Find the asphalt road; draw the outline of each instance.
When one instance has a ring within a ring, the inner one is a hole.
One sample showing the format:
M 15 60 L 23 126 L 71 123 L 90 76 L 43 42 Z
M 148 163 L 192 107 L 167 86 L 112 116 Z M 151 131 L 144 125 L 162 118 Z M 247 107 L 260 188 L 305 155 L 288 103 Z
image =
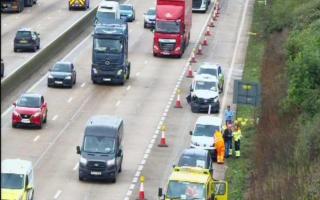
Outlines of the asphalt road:
M 164 116 L 163 111 L 167 109 L 169 118 L 167 123 L 170 127 L 170 132 L 184 134 L 192 127 L 196 114 L 192 114 L 189 108 L 184 104 L 184 109 L 177 111 L 171 109 L 174 102 L 172 95 L 177 82 L 185 66 L 193 46 L 198 38 L 209 14 L 194 14 L 190 45 L 184 55 L 182 59 L 153 58 L 152 53 L 152 43 L 153 35 L 149 30 L 143 29 L 143 14 L 150 6 L 154 6 L 154 1 L 140 1 L 136 0 L 131 2 L 136 6 L 136 22 L 129 25 L 130 33 L 129 57 L 131 62 L 132 72 L 130 80 L 123 86 L 93 85 L 90 80 L 91 52 L 92 41 L 90 36 L 77 46 L 73 53 L 66 55 L 65 60 L 73 61 L 77 70 L 77 83 L 73 89 L 46 88 L 46 79 L 34 80 L 36 84 L 31 88 L 31 92 L 38 92 L 43 94 L 48 103 L 48 122 L 42 130 L 26 129 L 11 129 L 11 112 L 2 115 L 1 139 L 2 143 L 2 159 L 9 158 L 18 158 L 31 160 L 35 166 L 35 199 L 64 199 L 68 200 L 75 199 L 108 199 L 113 200 L 125 198 L 143 158 L 150 141 Z M 78 182 L 77 164 L 79 160 L 75 147 L 81 144 L 85 125 L 89 117 L 98 114 L 118 115 L 124 119 L 125 124 L 123 172 L 119 175 L 116 184 L 88 182 Z M 240 11 L 236 9 L 228 12 L 230 16 L 222 13 L 219 25 L 216 30 L 228 40 L 221 44 L 222 40 L 209 52 L 215 56 L 219 55 L 224 58 L 217 61 L 228 67 L 236 39 L 236 33 L 239 22 Z M 159 157 L 150 153 L 150 158 L 154 158 L 156 163 L 160 162 L 163 167 L 156 173 L 145 173 L 146 177 L 165 181 L 167 177 L 163 170 L 168 169 L 172 164 L 165 154 L 170 148 L 162 151 L 164 157 Z M 188 136 L 179 138 L 180 144 L 168 143 L 176 149 L 170 153 L 170 157 L 175 158 L 188 142 Z M 182 88 L 185 95 L 190 83 L 182 81 Z M 224 18 L 231 20 L 230 25 L 225 27 L 220 24 Z M 244 5 L 241 0 L 231 2 L 229 6 L 235 4 Z M 209 54 L 202 56 L 212 60 Z M 172 103 L 168 108 L 168 102 L 171 98 Z M 151 194 L 150 199 L 155 199 L 155 195 Z M 155 191 L 159 184 L 155 184 Z M 225 50 L 215 49 L 219 47 Z M 215 40 L 218 39 L 218 32 Z
M 83 10 L 68 11 L 68 1 L 54 0 L 38 0 L 36 5 L 32 7 L 26 7 L 24 11 L 20 13 L 1 13 L 1 57 L 4 61 L 5 65 L 5 76 L 9 75 L 12 72 L 26 62 L 33 56 L 39 52 L 39 50 L 35 52 L 19 52 L 15 53 L 13 50 L 13 41 L 16 33 L 19 28 L 31 28 L 40 33 L 40 49 L 43 48 L 49 44 L 81 17 L 98 5 L 101 0 L 90 0 L 90 8 L 85 11 Z

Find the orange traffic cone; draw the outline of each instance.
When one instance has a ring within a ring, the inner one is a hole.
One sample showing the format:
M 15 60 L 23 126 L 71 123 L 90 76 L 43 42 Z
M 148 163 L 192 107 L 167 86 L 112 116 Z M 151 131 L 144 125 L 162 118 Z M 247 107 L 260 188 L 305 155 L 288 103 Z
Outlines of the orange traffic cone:
M 158 144 L 158 147 L 168 147 L 168 145 L 166 143 L 165 133 L 166 127 L 164 126 L 162 126 L 161 131 L 161 137 L 160 144 Z
M 140 183 L 139 196 L 139 200 L 145 200 L 144 189 L 144 176 L 141 176 L 140 179 Z
M 221 6 L 220 8 L 220 4 L 221 3 L 217 2 L 217 14 L 219 17 Z
M 203 54 L 202 51 L 202 46 L 203 45 L 199 44 L 198 51 L 197 50 L 197 55 L 202 55 Z
M 209 25 L 209 27 L 215 27 L 213 18 L 211 18 Z
M 186 77 L 189 78 L 193 78 L 193 74 L 191 66 L 191 64 L 189 64 L 188 72 Z M 180 100 L 180 94 L 178 94 L 176 103 L 176 107 L 178 103 L 181 105 Z M 179 99 L 179 103 L 178 101 Z
M 191 59 L 191 63 L 196 63 L 197 62 L 195 58 L 194 50 L 193 49 Z
M 207 28 L 205 35 L 208 36 L 210 36 L 211 35 L 210 31 L 210 27 L 208 25 Z
M 182 108 L 180 97 L 180 94 L 181 92 L 179 88 L 177 91 L 177 97 L 176 101 L 175 108 Z M 191 75 L 193 78 L 192 72 L 191 70 Z M 190 73 L 189 75 L 189 72 L 187 77 L 189 77 Z M 188 68 L 190 69 L 192 67 Z M 192 65 L 188 65 L 190 66 Z
M 208 46 L 208 42 L 206 37 L 205 35 L 202 45 L 204 46 Z
M 214 21 L 217 21 L 217 9 L 214 9 L 214 13 L 213 16 L 212 16 Z

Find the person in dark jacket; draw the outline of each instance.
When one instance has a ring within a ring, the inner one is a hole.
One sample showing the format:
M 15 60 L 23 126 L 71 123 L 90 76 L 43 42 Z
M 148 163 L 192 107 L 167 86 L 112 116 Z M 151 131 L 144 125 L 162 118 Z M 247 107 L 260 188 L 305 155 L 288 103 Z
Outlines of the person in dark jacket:
M 228 124 L 226 129 L 224 130 L 223 137 L 224 138 L 226 151 L 224 152 L 226 153 L 225 156 L 227 158 L 230 156 L 232 156 L 232 143 L 233 135 L 232 128 L 232 124 Z

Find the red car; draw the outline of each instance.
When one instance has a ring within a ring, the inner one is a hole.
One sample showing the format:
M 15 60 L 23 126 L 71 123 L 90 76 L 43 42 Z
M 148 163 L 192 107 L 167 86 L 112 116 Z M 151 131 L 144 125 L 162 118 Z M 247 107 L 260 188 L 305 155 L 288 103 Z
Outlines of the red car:
M 14 104 L 13 102 L 14 108 L 12 115 L 12 127 L 14 128 L 18 126 L 19 125 L 25 125 L 36 126 L 41 129 L 43 123 L 46 123 L 48 110 L 47 108 L 47 104 L 44 100 L 43 96 L 39 94 L 35 94 L 27 93 L 28 94 L 23 94 Z

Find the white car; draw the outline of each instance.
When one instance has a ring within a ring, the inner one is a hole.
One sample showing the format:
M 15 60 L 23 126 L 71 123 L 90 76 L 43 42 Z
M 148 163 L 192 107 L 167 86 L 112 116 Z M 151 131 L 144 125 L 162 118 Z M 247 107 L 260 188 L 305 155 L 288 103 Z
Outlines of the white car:
M 219 97 L 218 84 L 218 80 L 214 77 L 210 75 L 206 75 L 205 74 L 201 75 L 196 75 L 193 80 L 190 89 L 190 93 L 188 97 L 187 98 L 188 103 L 191 105 L 191 111 L 194 112 L 214 112 L 219 113 L 220 107 Z
M 200 64 L 197 71 L 196 70 L 196 74 L 203 74 L 210 75 L 216 77 L 219 81 L 218 87 L 219 89 L 219 93 L 222 93 L 223 91 L 224 81 L 224 77 L 221 66 L 218 64 L 213 64 L 205 62 L 205 63 Z
M 218 117 L 212 116 L 199 116 L 197 120 L 193 131 L 190 131 L 191 138 L 191 142 L 190 146 L 191 148 L 195 148 L 204 149 L 209 151 L 212 157 L 215 157 L 214 136 L 215 131 L 221 131 L 222 129 L 222 119 Z

